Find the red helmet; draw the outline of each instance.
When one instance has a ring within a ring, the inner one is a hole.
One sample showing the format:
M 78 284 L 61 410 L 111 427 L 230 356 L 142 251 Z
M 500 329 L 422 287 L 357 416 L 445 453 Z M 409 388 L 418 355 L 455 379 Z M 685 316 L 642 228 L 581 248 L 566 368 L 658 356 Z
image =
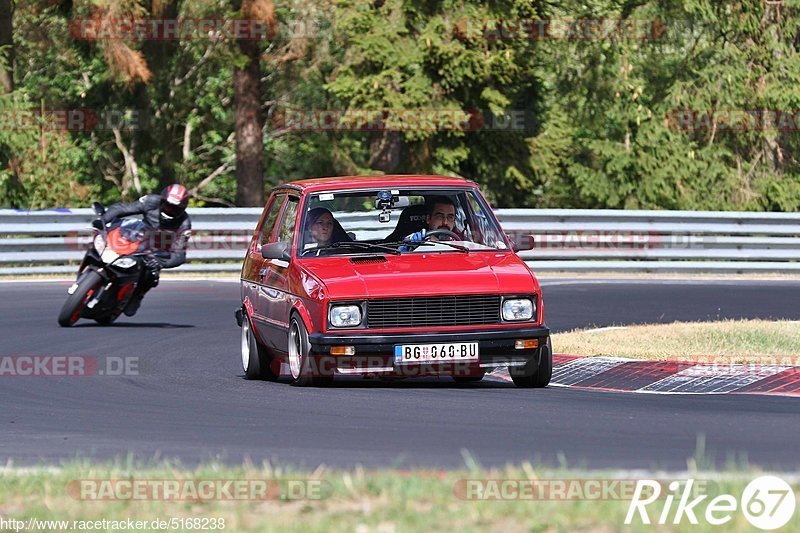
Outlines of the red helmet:
M 188 204 L 189 194 L 185 186 L 178 184 L 173 184 L 163 189 L 161 193 L 161 216 L 166 219 L 169 220 L 179 217 L 184 213 Z

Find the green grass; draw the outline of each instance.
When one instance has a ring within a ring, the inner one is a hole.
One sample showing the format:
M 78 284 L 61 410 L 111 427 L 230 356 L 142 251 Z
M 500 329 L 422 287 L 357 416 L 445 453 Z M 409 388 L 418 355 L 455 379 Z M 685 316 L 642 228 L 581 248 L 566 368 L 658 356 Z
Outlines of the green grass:
M 332 470 L 320 468 L 315 473 L 261 466 L 228 467 L 217 464 L 186 468 L 163 463 L 149 466 L 72 462 L 56 469 L 0 470 L 0 518 L 24 520 L 31 518 L 55 520 L 141 520 L 149 522 L 156 518 L 225 518 L 225 531 L 357 531 L 361 532 L 424 531 L 615 531 L 619 530 L 648 531 L 652 528 L 635 522 L 633 526 L 623 526 L 630 500 L 505 501 L 465 500 L 455 495 L 454 486 L 463 479 L 599 479 L 621 477 L 632 480 L 632 474 L 533 467 L 528 463 L 497 469 L 466 468 L 453 471 L 423 470 Z M 316 479 L 325 487 L 323 499 L 313 500 L 295 499 L 259 501 L 84 501 L 68 495 L 67 488 L 70 481 L 80 479 L 163 479 L 176 480 L 261 479 L 283 481 Z M 747 483 L 759 475 L 756 471 L 738 468 L 727 472 L 721 479 L 708 485 L 710 494 L 730 493 L 738 499 Z M 753 529 L 738 510 L 724 531 L 743 531 Z M 705 524 L 701 517 L 701 525 L 662 526 L 662 530 L 691 531 L 721 530 Z M 663 506 L 663 500 L 648 508 L 652 519 L 657 520 Z M 800 512 L 796 512 L 789 529 L 800 529 Z M 699 481 L 711 475 L 695 472 L 691 476 Z M 668 479 L 663 475 L 653 474 L 654 479 Z

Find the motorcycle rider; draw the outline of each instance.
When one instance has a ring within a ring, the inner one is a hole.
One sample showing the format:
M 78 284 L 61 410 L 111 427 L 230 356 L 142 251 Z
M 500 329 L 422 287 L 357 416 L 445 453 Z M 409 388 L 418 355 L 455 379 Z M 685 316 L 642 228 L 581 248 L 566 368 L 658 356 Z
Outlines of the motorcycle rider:
M 188 190 L 182 185 L 176 183 L 168 186 L 162 190 L 161 194 L 149 194 L 141 197 L 138 201 L 126 203 L 118 203 L 111 205 L 99 219 L 103 225 L 115 219 L 141 214 L 149 240 L 149 248 L 163 252 L 149 255 L 145 259 L 145 268 L 135 290 L 124 311 L 125 316 L 133 316 L 137 311 L 146 292 L 158 284 L 160 269 L 177 267 L 186 261 L 186 246 L 191 234 L 191 220 L 186 211 L 189 195 Z

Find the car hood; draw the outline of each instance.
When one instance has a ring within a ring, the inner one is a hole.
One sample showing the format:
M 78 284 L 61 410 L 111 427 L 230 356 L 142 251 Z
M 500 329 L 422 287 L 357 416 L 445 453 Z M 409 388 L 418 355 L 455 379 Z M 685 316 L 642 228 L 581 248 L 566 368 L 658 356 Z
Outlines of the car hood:
M 526 293 L 538 292 L 538 284 L 528 268 L 515 254 L 508 252 L 474 252 L 467 254 L 447 253 L 388 255 L 383 262 L 382 256 L 352 256 L 303 259 L 302 267 L 325 285 L 329 299 L 341 299 L 410 296 L 441 294 Z M 374 259 L 368 262 L 367 257 Z

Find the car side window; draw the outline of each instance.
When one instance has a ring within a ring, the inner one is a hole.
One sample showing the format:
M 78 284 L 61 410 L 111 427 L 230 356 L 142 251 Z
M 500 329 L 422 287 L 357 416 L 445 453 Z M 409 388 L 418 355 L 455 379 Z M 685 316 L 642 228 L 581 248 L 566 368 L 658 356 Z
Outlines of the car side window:
M 287 242 L 289 245 L 288 249 L 291 249 L 294 241 L 295 229 L 299 204 L 299 198 L 295 196 L 290 195 L 286 204 L 282 221 L 282 225 L 278 240 L 281 242 Z
M 455 226 L 456 230 L 462 231 L 468 227 L 467 222 L 466 212 L 464 208 L 465 199 L 463 194 L 461 194 L 454 198 L 453 199 L 456 206 L 456 215 Z
M 263 221 L 259 237 L 259 244 L 262 245 L 272 242 L 271 236 L 274 235 L 275 223 L 281 210 L 282 205 L 286 196 L 285 194 L 277 194 L 272 200 Z
M 496 246 L 497 242 L 504 243 L 504 236 L 500 234 L 494 229 L 494 225 L 490 223 L 483 208 L 474 195 L 471 194 L 467 196 L 468 209 L 471 212 L 470 223 L 465 226 L 465 232 L 472 241 L 481 242 L 490 246 Z

